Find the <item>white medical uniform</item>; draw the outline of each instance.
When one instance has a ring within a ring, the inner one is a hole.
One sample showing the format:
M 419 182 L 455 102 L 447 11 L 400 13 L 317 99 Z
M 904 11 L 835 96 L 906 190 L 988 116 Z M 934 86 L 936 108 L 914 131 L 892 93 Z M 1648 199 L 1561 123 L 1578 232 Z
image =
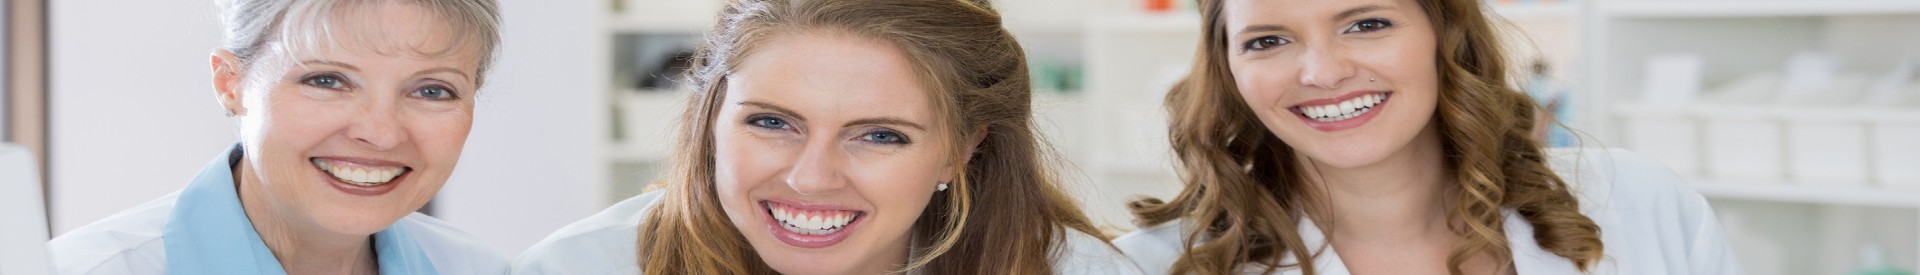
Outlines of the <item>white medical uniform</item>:
M 656 191 L 629 198 L 593 216 L 562 228 L 523 253 L 514 263 L 513 274 L 639 274 L 637 243 L 637 233 L 648 212 L 658 205 L 663 192 Z M 1128 259 L 1102 240 L 1075 230 L 1067 230 L 1065 242 L 1060 244 L 1055 253 L 1053 268 L 1057 274 L 1108 274 L 1117 275 L 1144 274 Z
M 1604 256 L 1592 269 L 1592 274 L 1632 274 L 1636 275 L 1685 274 L 1699 275 L 1740 274 L 1733 255 L 1712 211 L 1705 199 L 1686 185 L 1686 181 L 1658 163 L 1628 151 L 1615 149 L 1557 149 L 1548 151 L 1550 167 L 1578 191 L 1574 194 L 1581 199 L 1581 210 L 1601 228 Z M 1146 271 L 1166 274 L 1182 252 L 1181 239 L 1192 225 L 1189 220 L 1181 219 L 1132 232 L 1114 240 L 1115 244 Z M 1541 249 L 1533 237 L 1533 227 L 1512 209 L 1504 209 L 1504 226 L 1517 274 L 1581 274 L 1571 261 Z M 1312 259 L 1319 274 L 1350 274 L 1336 250 L 1326 245 L 1323 233 L 1308 219 L 1298 224 L 1298 231 L 1309 249 L 1325 248 L 1324 252 Z M 1263 266 L 1255 264 L 1241 268 L 1246 273 L 1259 273 Z M 1274 274 L 1301 274 L 1297 268 L 1281 268 Z M 1282 264 L 1294 264 L 1292 255 L 1282 255 Z
M 237 145 L 206 166 L 184 189 L 66 233 L 48 243 L 51 258 L 58 274 L 286 274 L 281 265 L 262 240 L 241 207 L 231 170 L 243 159 L 242 149 Z M 381 274 L 506 274 L 509 268 L 507 259 L 475 237 L 436 219 L 413 212 L 371 237 Z

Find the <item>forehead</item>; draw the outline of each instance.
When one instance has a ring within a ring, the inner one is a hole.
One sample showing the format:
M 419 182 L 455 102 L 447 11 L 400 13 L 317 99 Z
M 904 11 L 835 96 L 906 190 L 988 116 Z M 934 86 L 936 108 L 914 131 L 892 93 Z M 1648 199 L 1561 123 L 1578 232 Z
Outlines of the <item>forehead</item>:
M 1328 22 L 1345 19 L 1339 17 L 1344 13 L 1367 7 L 1373 7 L 1377 10 L 1400 12 L 1400 11 L 1419 12 L 1418 0 L 1224 0 L 1222 7 L 1223 22 L 1230 28 L 1256 23 L 1293 23 L 1298 24 Z
M 776 35 L 753 45 L 754 50 L 728 78 L 728 101 L 762 100 L 795 109 L 809 118 L 836 118 L 855 119 L 879 116 L 890 116 L 924 123 L 931 122 L 931 91 L 923 85 L 915 65 L 904 52 L 887 42 L 842 33 L 826 32 L 809 32 Z
M 278 39 L 267 47 L 293 60 L 327 59 L 332 60 L 366 58 L 443 63 L 472 72 L 490 52 L 487 40 L 478 28 L 457 24 L 446 15 L 424 6 L 396 1 L 361 2 L 347 1 L 330 5 L 324 4 L 296 7 L 289 10 L 278 32 Z

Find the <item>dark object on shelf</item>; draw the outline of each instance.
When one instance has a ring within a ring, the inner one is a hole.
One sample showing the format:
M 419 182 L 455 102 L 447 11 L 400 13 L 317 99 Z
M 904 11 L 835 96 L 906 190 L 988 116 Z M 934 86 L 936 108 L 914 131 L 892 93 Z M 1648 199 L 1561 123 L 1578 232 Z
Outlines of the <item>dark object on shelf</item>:
M 644 90 L 659 91 L 676 89 L 678 80 L 692 67 L 693 50 L 681 50 L 673 52 L 672 56 L 642 72 L 644 74 L 639 77 L 640 81 L 637 86 Z

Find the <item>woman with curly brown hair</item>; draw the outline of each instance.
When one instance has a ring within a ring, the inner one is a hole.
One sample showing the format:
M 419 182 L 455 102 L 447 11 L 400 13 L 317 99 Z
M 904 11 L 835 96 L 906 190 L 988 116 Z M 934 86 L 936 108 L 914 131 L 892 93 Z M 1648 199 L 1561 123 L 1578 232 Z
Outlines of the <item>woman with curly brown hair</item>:
M 1200 0 L 1204 32 L 1190 76 L 1165 98 L 1172 119 L 1169 134 L 1187 187 L 1171 200 L 1143 199 L 1130 205 L 1143 228 L 1114 242 L 1147 271 L 1183 274 L 1275 273 L 1298 274 L 1613 274 L 1738 274 L 1708 203 L 1669 170 L 1624 150 L 1546 151 L 1530 135 L 1536 106 L 1509 85 L 1505 58 L 1480 0 Z

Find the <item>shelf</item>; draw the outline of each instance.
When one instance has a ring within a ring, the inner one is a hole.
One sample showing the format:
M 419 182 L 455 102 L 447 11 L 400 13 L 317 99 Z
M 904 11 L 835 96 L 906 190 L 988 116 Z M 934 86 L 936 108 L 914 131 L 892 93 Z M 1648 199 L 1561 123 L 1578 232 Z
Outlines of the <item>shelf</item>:
M 1799 0 L 1718 0 L 1672 1 L 1638 0 L 1636 1 L 1614 1 L 1598 3 L 1600 14 L 1615 17 L 1680 18 L 1747 17 L 1829 16 L 1886 14 L 1920 14 L 1920 1 L 1892 0 L 1845 0 L 1823 1 Z
M 1696 191 L 1709 198 L 1821 204 L 1905 208 L 1920 208 L 1920 191 L 1908 190 L 1895 190 L 1873 187 L 1801 182 L 1763 181 L 1742 181 L 1736 184 L 1730 181 L 1696 180 L 1691 185 Z

